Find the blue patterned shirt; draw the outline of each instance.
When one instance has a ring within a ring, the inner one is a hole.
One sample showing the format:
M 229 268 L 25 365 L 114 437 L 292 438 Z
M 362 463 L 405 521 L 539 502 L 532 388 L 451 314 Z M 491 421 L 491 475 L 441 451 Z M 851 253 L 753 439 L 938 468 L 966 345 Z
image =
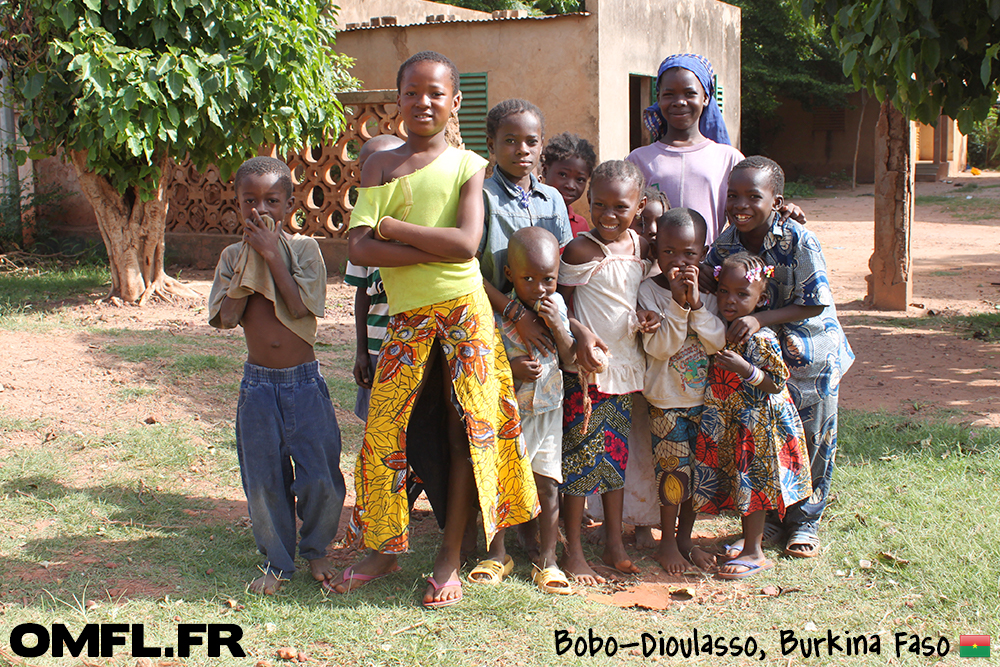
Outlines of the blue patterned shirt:
M 507 258 L 507 248 L 510 236 L 518 229 L 531 226 L 541 227 L 553 233 L 562 249 L 573 237 L 564 200 L 557 190 L 538 181 L 534 175 L 530 176 L 531 185 L 527 193 L 527 208 L 523 204 L 525 199 L 518 191 L 525 192 L 507 179 L 498 168 L 494 168 L 493 174 L 484 184 L 485 227 L 479 250 L 481 271 L 484 278 L 500 291 L 506 293 L 513 287 L 504 274 Z
M 837 393 L 842 375 L 851 367 L 855 357 L 838 319 L 821 247 L 816 235 L 791 219 L 782 222 L 776 213 L 759 252 L 765 263 L 774 266 L 774 274 L 768 285 L 768 309 L 778 309 L 789 305 L 824 306 L 823 311 L 815 317 L 771 327 L 778 333 L 784 360 L 791 373 L 789 385 L 796 404 L 800 409 Z M 731 225 L 725 228 L 712 246 L 706 260 L 710 265 L 719 266 L 728 255 L 748 250 L 742 245 L 737 228 Z

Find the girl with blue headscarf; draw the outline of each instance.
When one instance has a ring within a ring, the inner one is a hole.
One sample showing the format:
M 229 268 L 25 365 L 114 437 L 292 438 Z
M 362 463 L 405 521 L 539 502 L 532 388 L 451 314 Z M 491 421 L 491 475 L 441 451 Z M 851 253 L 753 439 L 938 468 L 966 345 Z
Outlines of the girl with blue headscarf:
M 656 103 L 644 111 L 644 122 L 656 141 L 648 146 L 635 149 L 626 159 L 639 167 L 650 186 L 666 194 L 671 207 L 691 208 L 701 213 L 708 223 L 707 243 L 711 244 L 725 224 L 725 207 L 727 183 L 731 170 L 744 156 L 732 146 L 722 115 L 715 98 L 715 76 L 710 63 L 704 57 L 692 54 L 671 55 L 661 63 L 657 74 Z

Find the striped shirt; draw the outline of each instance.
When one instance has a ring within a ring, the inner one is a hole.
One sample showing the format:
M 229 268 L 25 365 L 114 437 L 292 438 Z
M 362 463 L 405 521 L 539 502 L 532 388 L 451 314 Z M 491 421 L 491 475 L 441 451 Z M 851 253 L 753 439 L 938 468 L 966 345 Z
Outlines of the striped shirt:
M 370 304 L 367 316 L 367 330 L 368 342 L 367 346 L 370 354 L 378 355 L 386 334 L 389 321 L 389 308 L 386 294 L 378 268 L 357 266 L 348 261 L 345 276 L 345 283 L 359 288 L 364 287 L 370 299 Z

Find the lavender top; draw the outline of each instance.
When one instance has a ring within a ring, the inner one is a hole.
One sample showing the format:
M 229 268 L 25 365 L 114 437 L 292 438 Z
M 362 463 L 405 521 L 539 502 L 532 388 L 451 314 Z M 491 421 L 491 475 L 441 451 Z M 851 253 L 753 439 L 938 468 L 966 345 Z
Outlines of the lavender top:
M 708 224 L 707 245 L 711 245 L 726 223 L 725 211 L 726 195 L 729 175 L 732 168 L 745 157 L 737 149 L 709 140 L 692 147 L 672 147 L 658 141 L 632 151 L 626 159 L 639 167 L 647 181 L 647 187 L 655 188 L 665 193 L 672 208 L 683 207 L 695 210 L 702 214 Z

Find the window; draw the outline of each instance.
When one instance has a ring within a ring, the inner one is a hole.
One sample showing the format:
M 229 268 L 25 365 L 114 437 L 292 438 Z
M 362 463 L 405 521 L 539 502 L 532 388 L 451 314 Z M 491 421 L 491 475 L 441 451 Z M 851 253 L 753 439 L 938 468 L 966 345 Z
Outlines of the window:
M 458 112 L 461 135 L 466 148 L 488 159 L 489 157 L 486 141 L 486 117 L 489 110 L 488 98 L 487 73 L 460 73 L 460 87 L 462 94 L 462 105 Z

